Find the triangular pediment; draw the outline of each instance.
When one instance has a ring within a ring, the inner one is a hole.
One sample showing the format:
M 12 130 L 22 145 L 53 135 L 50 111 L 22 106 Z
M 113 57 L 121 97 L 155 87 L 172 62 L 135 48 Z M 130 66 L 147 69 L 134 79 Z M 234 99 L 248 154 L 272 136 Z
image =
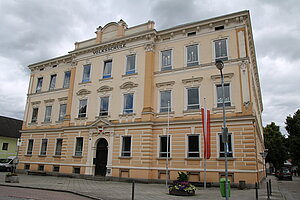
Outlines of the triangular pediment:
M 96 127 L 110 126 L 113 124 L 107 120 L 103 118 L 99 118 L 95 120 L 90 126 L 91 127 L 98 126 Z

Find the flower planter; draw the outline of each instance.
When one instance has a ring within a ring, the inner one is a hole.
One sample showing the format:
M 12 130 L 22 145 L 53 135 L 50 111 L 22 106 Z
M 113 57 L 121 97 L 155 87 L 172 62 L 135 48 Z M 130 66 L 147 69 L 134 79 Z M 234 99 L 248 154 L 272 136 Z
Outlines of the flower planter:
M 19 176 L 5 176 L 5 182 L 10 183 L 19 183 Z
M 183 196 L 194 196 L 195 195 L 195 191 L 187 192 L 188 191 L 174 190 L 170 190 L 169 193 L 170 195 Z

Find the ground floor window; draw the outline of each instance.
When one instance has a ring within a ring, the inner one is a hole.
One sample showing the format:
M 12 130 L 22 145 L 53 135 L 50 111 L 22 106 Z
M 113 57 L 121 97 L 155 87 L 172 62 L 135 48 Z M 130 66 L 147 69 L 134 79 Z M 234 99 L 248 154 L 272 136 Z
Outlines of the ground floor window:
M 170 136 L 160 136 L 160 148 L 159 157 L 166 158 L 167 156 L 170 157 Z
M 189 159 L 191 157 L 200 157 L 199 139 L 199 135 L 188 135 L 188 155 Z
M 80 167 L 73 167 L 73 173 L 78 174 L 80 174 Z
M 123 136 L 122 139 L 122 149 L 121 156 L 124 157 L 130 157 L 131 155 L 131 136 Z
M 60 168 L 59 166 L 53 166 L 53 172 L 59 172 Z
M 219 145 L 220 143 L 219 149 L 220 149 L 219 153 L 219 157 L 225 157 L 225 155 L 224 144 L 222 140 L 222 134 L 219 134 Z M 232 144 L 232 135 L 230 134 L 228 134 L 228 148 L 227 146 L 228 152 L 227 157 L 233 157 Z
M 44 165 L 38 165 L 38 171 L 44 171 Z

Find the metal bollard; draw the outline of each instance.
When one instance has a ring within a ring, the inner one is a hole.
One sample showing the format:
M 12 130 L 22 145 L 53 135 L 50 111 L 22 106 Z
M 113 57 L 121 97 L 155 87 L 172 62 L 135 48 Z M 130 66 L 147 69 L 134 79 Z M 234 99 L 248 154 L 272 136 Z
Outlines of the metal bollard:
M 269 187 L 268 181 L 267 183 L 266 181 L 267 187 L 267 200 L 270 200 Z
M 255 183 L 256 196 L 256 200 L 258 200 L 258 183 Z
M 272 194 L 272 190 L 271 183 L 271 179 L 269 179 L 269 190 L 271 196 Z
M 133 179 L 132 186 L 132 200 L 134 200 L 134 193 L 135 181 Z

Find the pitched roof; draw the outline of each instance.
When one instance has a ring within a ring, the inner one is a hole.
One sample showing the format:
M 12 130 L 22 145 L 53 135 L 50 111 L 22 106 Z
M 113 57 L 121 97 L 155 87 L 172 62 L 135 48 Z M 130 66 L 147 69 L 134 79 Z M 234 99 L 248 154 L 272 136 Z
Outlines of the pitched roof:
M 20 133 L 19 131 L 21 130 L 23 121 L 7 117 L 1 116 L 0 117 L 0 136 L 5 137 L 18 138 L 20 137 Z

